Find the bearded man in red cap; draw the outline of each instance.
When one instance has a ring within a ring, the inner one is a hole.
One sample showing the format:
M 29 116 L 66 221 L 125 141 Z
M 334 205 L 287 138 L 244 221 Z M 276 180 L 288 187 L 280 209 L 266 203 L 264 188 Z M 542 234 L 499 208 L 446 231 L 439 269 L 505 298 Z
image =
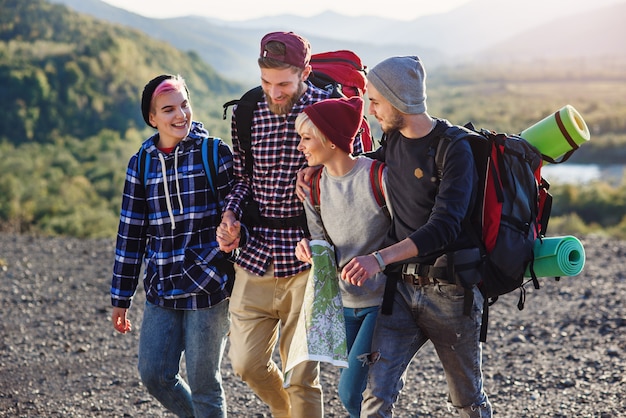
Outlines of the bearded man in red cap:
M 295 126 L 296 117 L 309 105 L 329 97 L 330 93 L 314 86 L 309 82 L 311 49 L 307 40 L 292 32 L 271 32 L 262 38 L 258 63 L 261 74 L 261 85 L 264 95 L 253 113 L 251 136 L 251 155 L 246 155 L 240 139 L 236 117 L 232 118 L 232 132 L 235 184 L 227 199 L 222 222 L 218 230 L 218 241 L 222 250 L 239 250 L 235 267 L 235 282 L 230 303 L 231 324 L 229 356 L 234 370 L 269 407 L 273 417 L 323 417 L 322 389 L 319 380 L 319 363 L 312 361 L 301 362 L 293 369 L 289 384 L 285 385 L 283 373 L 272 359 L 272 354 L 278 342 L 281 364 L 285 365 L 302 303 L 310 265 L 297 259 L 294 250 L 298 242 L 307 236 L 306 218 L 302 204 L 295 194 L 296 173 L 307 164 L 304 155 L 297 150 L 299 139 Z M 246 201 L 251 199 L 258 207 L 259 220 L 254 224 L 240 225 Z M 245 232 L 242 237 L 231 241 L 225 237 L 236 235 L 240 229 Z M 246 168 L 252 157 L 251 174 Z

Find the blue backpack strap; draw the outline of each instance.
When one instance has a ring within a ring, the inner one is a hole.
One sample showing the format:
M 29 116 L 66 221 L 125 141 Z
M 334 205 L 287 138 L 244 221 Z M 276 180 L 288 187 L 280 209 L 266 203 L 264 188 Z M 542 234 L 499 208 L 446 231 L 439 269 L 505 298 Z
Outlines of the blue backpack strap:
M 213 137 L 209 137 L 202 140 L 202 159 L 206 175 L 213 195 L 217 198 L 217 188 L 213 181 L 217 181 L 217 166 L 219 159 L 218 151 L 219 143 Z M 212 150 L 208 150 L 210 146 Z
M 139 149 L 137 158 L 138 170 L 138 178 L 141 179 L 144 189 L 144 193 L 147 200 L 147 184 L 148 174 L 150 163 L 150 154 L 142 147 Z M 148 221 L 148 213 L 146 209 L 146 221 Z

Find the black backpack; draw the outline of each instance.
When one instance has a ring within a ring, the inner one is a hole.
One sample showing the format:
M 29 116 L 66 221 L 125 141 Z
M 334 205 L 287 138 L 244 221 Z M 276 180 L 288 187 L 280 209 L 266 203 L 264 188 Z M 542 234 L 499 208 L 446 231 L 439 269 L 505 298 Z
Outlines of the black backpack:
M 450 143 L 459 140 L 467 140 L 470 144 L 479 178 L 478 193 L 475 205 L 469 217 L 464 220 L 464 229 L 469 231 L 481 257 L 476 262 L 464 265 L 449 261 L 454 267 L 454 278 L 466 288 L 466 314 L 471 306 L 471 286 L 476 284 L 485 298 L 481 336 L 481 341 L 486 341 L 488 309 L 501 295 L 520 289 L 519 310 L 523 309 L 525 300 L 525 275 L 528 270 L 535 288 L 539 289 L 539 283 L 533 269 L 534 255 L 533 251 L 535 240 L 545 237 L 552 204 L 552 196 L 548 193 L 549 183 L 540 176 L 543 157 L 540 151 L 520 136 L 476 129 L 469 123 L 464 127 L 452 126 L 447 129 L 438 144 L 435 159 L 440 180 L 445 164 L 446 152 Z M 480 272 L 481 281 L 477 283 L 466 283 L 464 272 L 477 268 Z

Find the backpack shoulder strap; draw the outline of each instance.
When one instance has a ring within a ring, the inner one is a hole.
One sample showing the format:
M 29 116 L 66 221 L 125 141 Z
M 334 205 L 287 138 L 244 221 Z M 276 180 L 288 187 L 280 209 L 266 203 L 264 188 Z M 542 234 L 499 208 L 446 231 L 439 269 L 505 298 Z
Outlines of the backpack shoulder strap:
M 469 134 L 468 130 L 455 125 L 453 125 L 448 127 L 438 141 L 436 150 L 435 155 L 435 159 L 436 165 L 438 172 L 438 177 L 441 181 L 445 160 L 450 143 L 465 137 Z
M 320 188 L 319 188 L 321 176 L 323 169 L 321 166 L 320 168 L 316 169 L 312 175 L 310 184 L 311 188 L 310 197 L 311 203 L 318 214 L 320 214 Z
M 143 181 L 144 189 L 147 184 L 148 172 L 150 161 L 150 155 L 142 146 L 139 150 L 138 155 L 138 177 Z
M 202 158 L 204 169 L 208 179 L 209 185 L 215 197 L 217 198 L 217 188 L 214 182 L 217 181 L 217 167 L 219 159 L 218 151 L 219 143 L 214 137 L 203 138 L 202 145 Z
M 453 139 L 447 136 L 443 136 L 438 141 L 435 153 L 435 162 L 437 170 L 437 178 L 441 181 L 443 174 L 443 169 L 449 145 L 452 140 Z
M 323 167 L 319 167 L 321 168 L 316 169 L 312 175 L 310 185 L 311 189 L 310 196 L 311 203 L 319 216 L 321 215 L 320 204 L 320 181 Z M 334 245 L 325 227 L 322 222 L 323 231 L 326 241 L 332 245 Z
M 483 139 L 488 132 L 484 131 L 478 132 L 472 123 L 470 122 L 463 126 L 452 125 L 447 128 L 446 129 L 437 144 L 435 155 L 435 161 L 438 172 L 438 177 L 440 181 L 442 177 L 445 160 L 450 143 L 466 138 L 475 137 L 479 137 Z M 483 154 L 484 150 L 477 151 L 479 147 L 485 147 L 486 141 L 476 141 L 470 140 L 470 144 L 475 160 L 476 158 L 476 154 Z
M 258 102 L 262 100 L 263 91 L 260 85 L 249 90 L 239 99 L 229 101 L 223 105 L 224 110 L 223 119 L 226 119 L 226 113 L 229 106 L 237 105 L 233 113 L 236 121 L 238 138 L 245 157 L 245 168 L 247 173 L 251 174 L 252 170 L 253 162 L 251 150 L 251 134 L 253 114 L 258 105 Z
M 148 172 L 150 161 L 150 155 L 142 146 L 138 152 L 138 176 L 141 181 L 144 188 L 144 192 L 147 202 L 147 193 L 146 188 L 148 176 Z M 145 218 L 148 223 L 148 210 L 146 205 L 146 209 Z
M 391 217 L 389 210 L 386 204 L 386 202 L 382 180 L 383 176 L 383 171 L 385 167 L 385 163 L 377 160 L 374 160 L 370 168 L 370 181 L 373 193 L 376 201 L 379 206 L 384 212 L 387 217 Z

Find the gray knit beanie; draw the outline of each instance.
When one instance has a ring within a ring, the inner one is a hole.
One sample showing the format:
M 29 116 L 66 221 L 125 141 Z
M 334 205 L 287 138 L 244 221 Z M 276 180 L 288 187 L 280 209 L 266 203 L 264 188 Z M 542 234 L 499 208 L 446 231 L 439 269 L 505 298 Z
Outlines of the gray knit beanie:
M 426 73 L 418 56 L 403 56 L 401 57 L 391 57 L 379 63 L 368 72 L 367 76 L 368 80 L 382 96 L 390 102 L 395 108 L 404 113 L 409 114 L 418 114 L 426 112 L 426 89 L 425 85 Z

